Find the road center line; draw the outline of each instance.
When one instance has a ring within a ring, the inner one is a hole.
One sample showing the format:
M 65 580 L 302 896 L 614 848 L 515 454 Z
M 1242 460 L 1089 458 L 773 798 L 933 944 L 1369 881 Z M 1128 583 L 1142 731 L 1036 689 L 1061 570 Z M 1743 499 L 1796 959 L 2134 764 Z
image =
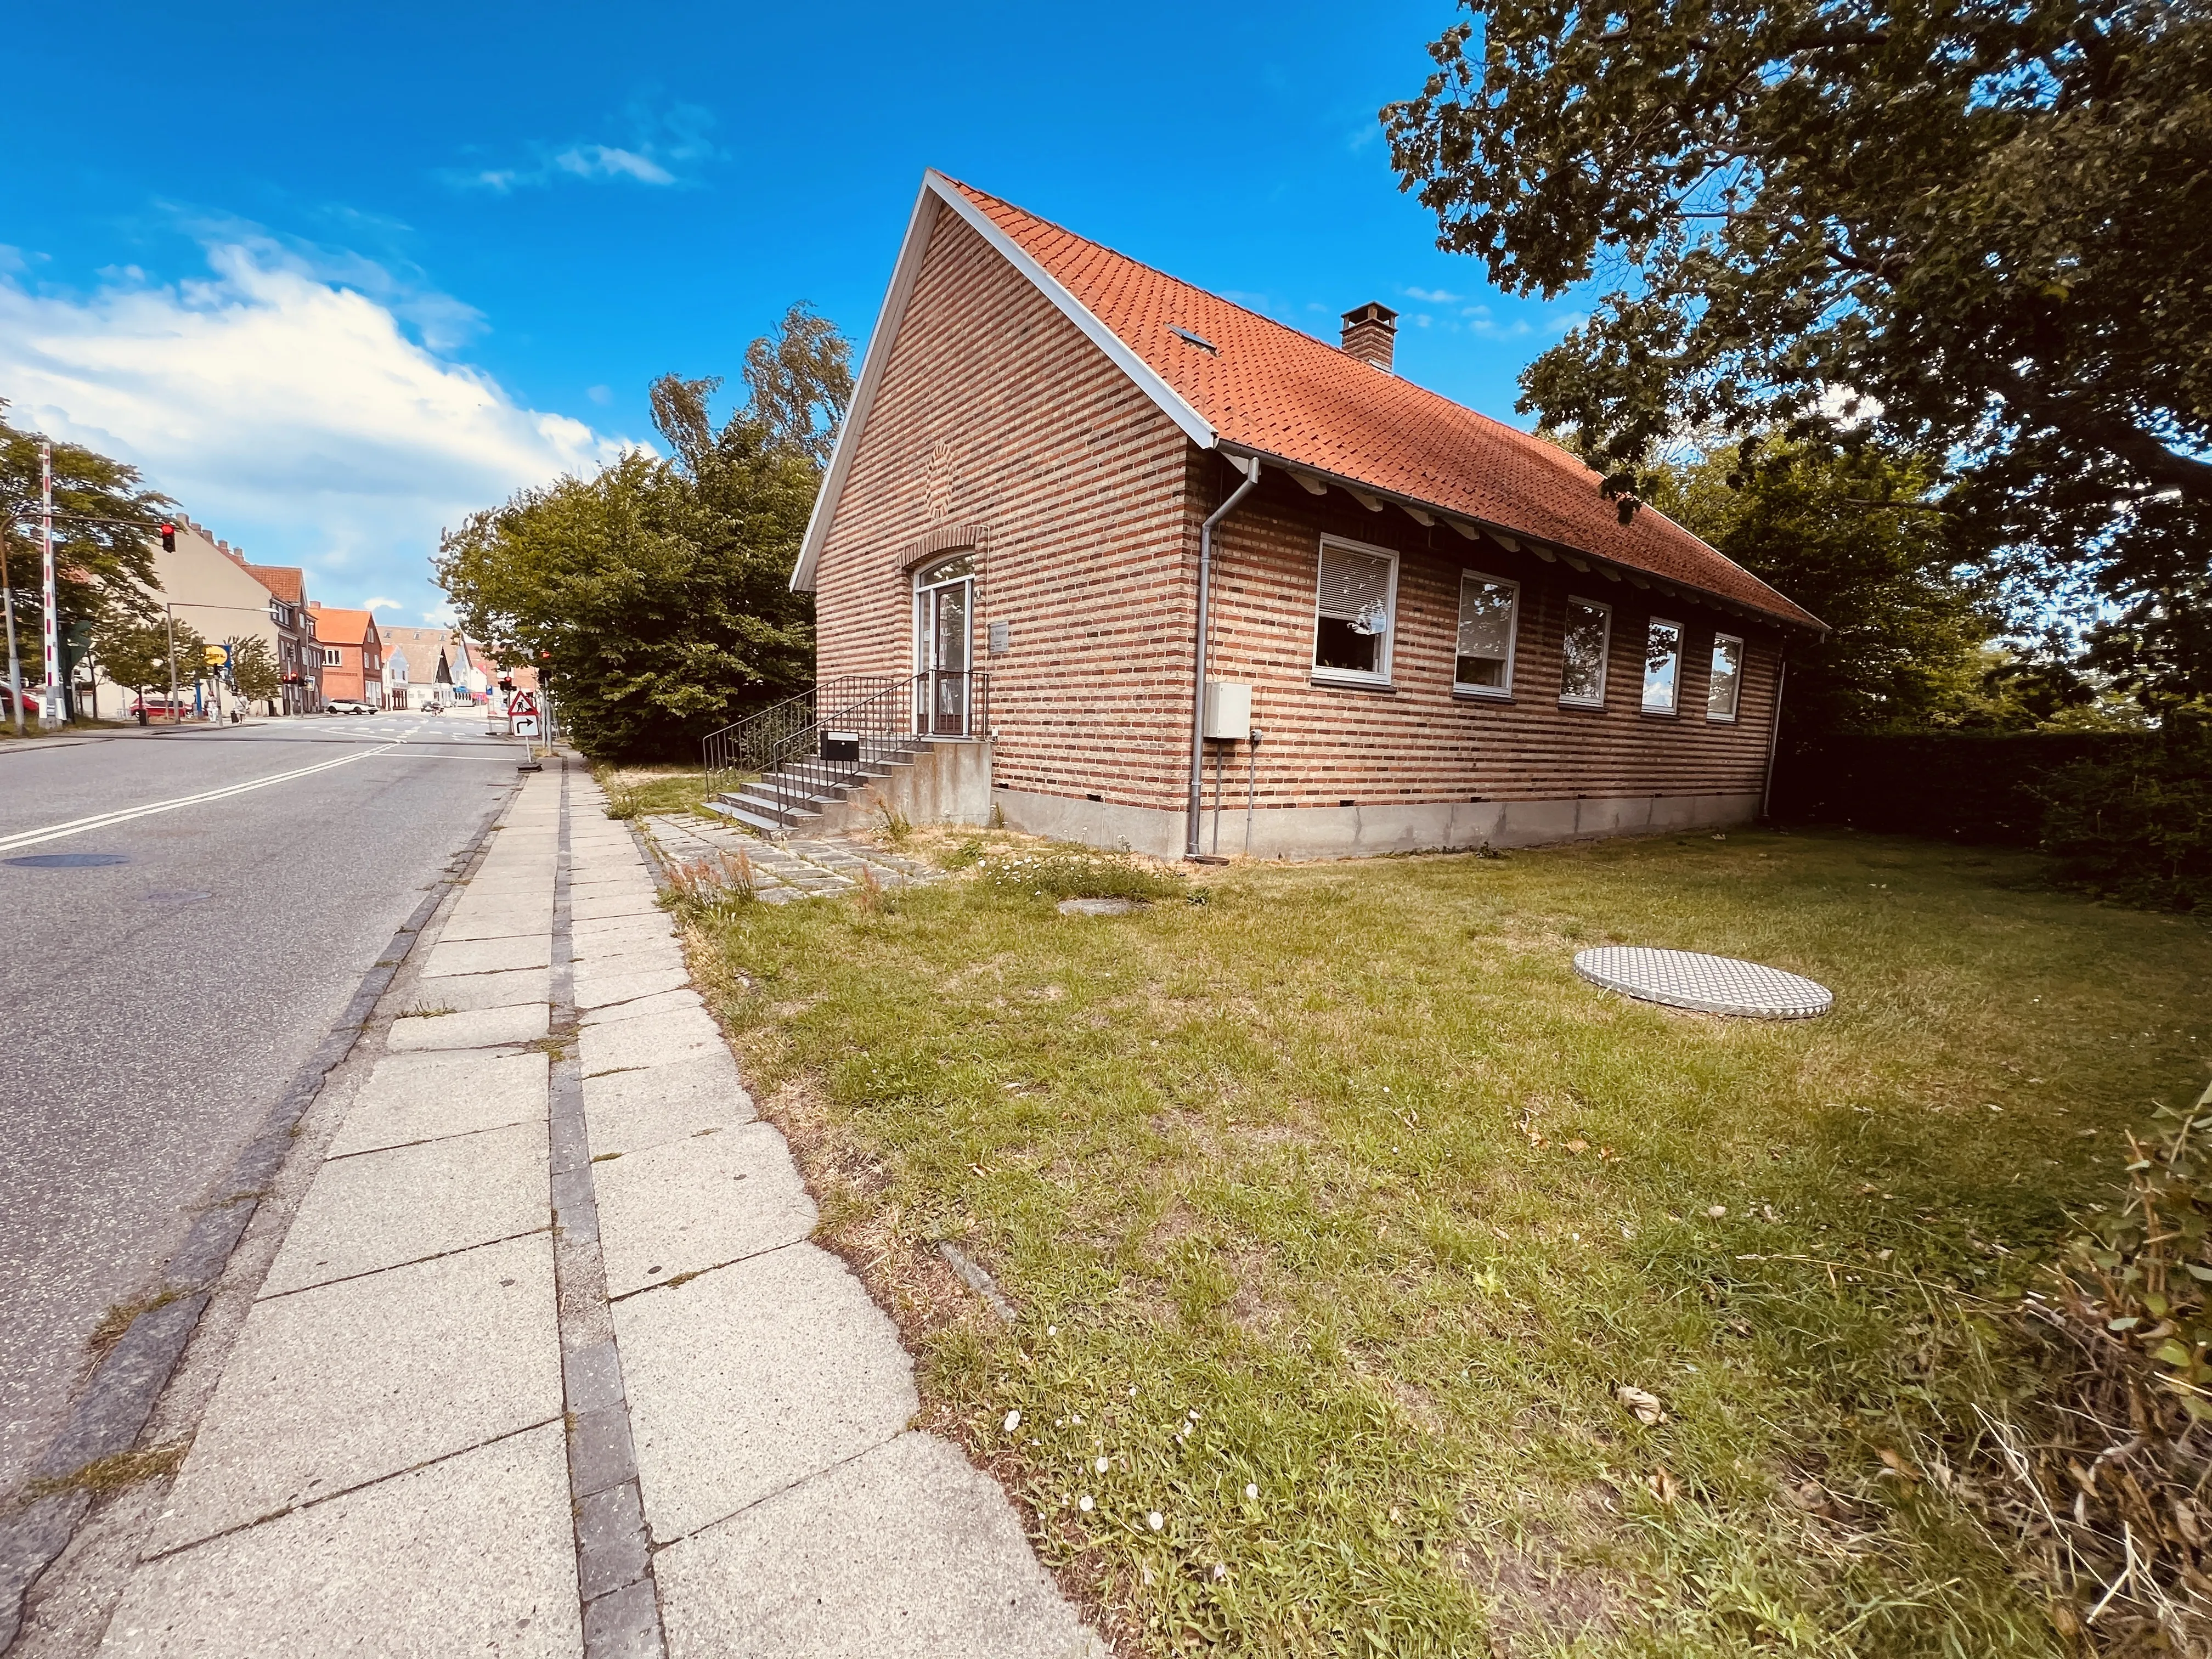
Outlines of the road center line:
M 213 790 L 89 817 L 53 826 L 0 837 L 0 853 L 200 803 L 211 802 L 269 786 L 323 772 L 396 749 L 405 741 L 401 739 L 323 763 Z

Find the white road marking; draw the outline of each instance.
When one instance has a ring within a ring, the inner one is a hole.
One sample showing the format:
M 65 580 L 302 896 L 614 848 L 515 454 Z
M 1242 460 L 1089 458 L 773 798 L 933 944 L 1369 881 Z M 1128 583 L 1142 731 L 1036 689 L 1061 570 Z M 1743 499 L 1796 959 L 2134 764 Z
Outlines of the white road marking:
M 323 763 L 210 791 L 97 815 L 46 828 L 0 837 L 0 854 L 55 839 L 127 822 L 139 817 L 202 803 L 210 802 L 325 771 L 380 754 L 402 745 L 396 741 Z

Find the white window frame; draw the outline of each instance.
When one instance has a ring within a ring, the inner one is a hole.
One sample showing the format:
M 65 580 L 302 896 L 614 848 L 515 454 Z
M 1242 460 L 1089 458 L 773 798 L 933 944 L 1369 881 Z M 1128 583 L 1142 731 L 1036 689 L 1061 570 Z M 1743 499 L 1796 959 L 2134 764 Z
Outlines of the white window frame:
M 1744 637 L 1716 632 L 1712 641 L 1712 656 L 1717 659 L 1723 641 L 1735 645 L 1736 657 L 1734 695 L 1729 710 L 1725 714 L 1714 714 L 1711 705 L 1711 664 L 1709 659 L 1706 720 L 1712 723 L 1735 723 L 1740 718 L 1741 696 L 1748 659 L 1747 645 Z
M 1316 595 L 1309 648 L 1310 676 L 1312 684 L 1356 688 L 1391 688 L 1396 632 L 1396 592 L 1400 571 L 1400 555 L 1394 550 L 1331 535 L 1321 538 L 1316 554 Z M 1318 649 L 1319 637 L 1322 559 L 1331 547 L 1388 560 L 1389 574 L 1385 607 L 1387 617 L 1379 671 L 1371 672 L 1321 666 L 1315 659 Z
M 1646 640 L 1643 655 L 1645 672 L 1638 688 L 1639 712 L 1654 716 L 1674 717 L 1679 715 L 1687 633 L 1683 623 L 1656 615 L 1647 617 Z M 1664 706 L 1656 707 L 1648 702 L 1650 631 L 1660 627 L 1670 628 L 1674 633 L 1674 669 L 1669 689 L 1671 700 Z
M 1606 602 L 1589 599 L 1570 593 L 1565 600 L 1568 607 L 1581 605 L 1601 612 L 1603 619 L 1597 690 L 1594 696 L 1571 696 L 1565 689 L 1566 635 L 1566 617 L 1562 617 L 1562 690 L 1558 699 L 1562 707 L 1603 708 L 1609 687 L 1609 668 L 1613 606 Z
M 1455 618 L 1453 694 L 1456 696 L 1484 698 L 1498 701 L 1511 701 L 1515 674 L 1519 611 L 1522 592 L 1522 582 L 1469 568 L 1462 568 L 1461 614 Z M 1458 629 L 1463 623 L 1464 582 L 1470 578 L 1510 589 L 1512 596 L 1503 683 L 1500 686 L 1484 686 L 1459 682 L 1456 678 Z
M 318 647 L 320 655 L 320 665 L 324 667 L 343 666 L 343 657 L 341 647 L 325 646 Z

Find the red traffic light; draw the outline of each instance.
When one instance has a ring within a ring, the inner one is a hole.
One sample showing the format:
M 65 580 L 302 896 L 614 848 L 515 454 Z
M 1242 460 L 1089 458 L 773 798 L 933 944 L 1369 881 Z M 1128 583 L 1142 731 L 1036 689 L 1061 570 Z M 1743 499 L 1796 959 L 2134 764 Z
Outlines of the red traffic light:
M 175 528 L 173 524 L 164 523 L 160 527 L 161 541 L 164 551 L 173 552 L 176 551 L 176 536 Z

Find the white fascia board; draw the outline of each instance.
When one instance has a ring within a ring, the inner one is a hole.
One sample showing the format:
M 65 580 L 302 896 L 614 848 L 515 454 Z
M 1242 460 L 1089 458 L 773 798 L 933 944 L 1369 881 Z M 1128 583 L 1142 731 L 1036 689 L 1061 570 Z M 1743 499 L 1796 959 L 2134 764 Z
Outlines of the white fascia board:
M 1037 288 L 1048 299 L 1143 391 L 1147 397 L 1200 448 L 1216 448 L 1218 438 L 1210 423 L 1123 341 L 963 195 L 949 179 L 933 169 L 925 174 L 925 189 L 934 190 L 941 200 Z
M 884 373 L 926 251 L 941 198 L 931 189 L 928 174 L 918 196 L 881 311 L 862 359 L 861 371 L 817 496 L 789 585 L 792 591 L 811 591 L 818 555 L 827 538 L 842 489 L 858 449 L 863 426 Z

